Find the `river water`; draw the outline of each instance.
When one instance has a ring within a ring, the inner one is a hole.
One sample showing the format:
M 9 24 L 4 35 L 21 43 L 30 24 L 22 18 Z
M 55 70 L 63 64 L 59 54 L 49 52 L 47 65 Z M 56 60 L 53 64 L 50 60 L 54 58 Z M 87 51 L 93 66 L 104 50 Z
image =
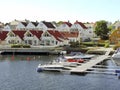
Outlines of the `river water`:
M 9 55 L 2 55 L 4 56 L 0 56 L 0 90 L 119 90 L 120 88 L 120 79 L 118 79 L 116 75 L 97 74 L 88 74 L 84 76 L 76 75 L 71 75 L 67 73 L 51 72 L 42 72 L 40 73 L 36 72 L 36 67 L 37 69 L 38 64 L 42 63 L 43 64 L 48 62 L 51 61 L 57 57 L 58 56 L 38 56 L 30 55 L 32 56 L 15 55 L 14 57 Z M 110 61 L 112 60 L 108 60 L 107 63 L 107 65 L 114 66 L 114 64 Z

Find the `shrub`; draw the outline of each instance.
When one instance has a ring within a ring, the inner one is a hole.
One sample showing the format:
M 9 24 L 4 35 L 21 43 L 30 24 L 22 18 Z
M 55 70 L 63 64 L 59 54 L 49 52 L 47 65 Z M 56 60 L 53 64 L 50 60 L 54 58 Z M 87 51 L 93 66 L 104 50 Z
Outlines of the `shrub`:
M 103 47 L 108 48 L 109 47 L 109 43 L 105 43 L 105 46 Z
M 19 44 L 13 44 L 12 46 L 11 44 L 11 48 L 21 48 L 23 46 Z
M 83 45 L 90 46 L 94 46 L 95 45 L 94 42 L 82 42 Z
M 105 45 L 105 43 L 97 43 L 97 47 L 98 46 L 104 47 Z
M 26 45 L 18 44 L 14 44 L 10 46 L 12 47 L 10 48 L 30 48 L 30 45 Z

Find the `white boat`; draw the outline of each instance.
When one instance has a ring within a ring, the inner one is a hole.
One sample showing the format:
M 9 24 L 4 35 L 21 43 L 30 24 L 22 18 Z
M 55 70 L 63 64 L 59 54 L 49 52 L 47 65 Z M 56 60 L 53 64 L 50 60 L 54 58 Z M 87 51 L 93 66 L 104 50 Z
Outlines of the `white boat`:
M 120 48 L 116 49 L 118 50 L 115 50 L 114 54 L 112 56 L 113 59 L 116 64 L 120 66 Z
M 63 60 L 60 58 L 57 59 L 59 60 L 52 60 L 54 61 L 48 64 L 43 65 L 39 64 L 37 70 L 38 72 L 45 71 L 56 71 L 69 70 L 72 68 L 77 66 L 80 65 L 78 62 L 68 62 L 64 60 Z M 61 59 L 61 60 L 60 61 L 60 59 Z
M 66 59 L 78 58 L 85 59 L 90 59 L 94 57 L 95 55 L 84 54 L 80 52 L 78 53 L 71 54 L 67 56 L 64 56 L 65 60 Z
M 59 72 L 65 70 L 70 70 L 72 68 L 68 67 L 67 63 L 66 65 L 58 64 L 51 64 L 43 65 L 39 64 L 37 70 L 37 72 L 48 71 L 55 71 Z

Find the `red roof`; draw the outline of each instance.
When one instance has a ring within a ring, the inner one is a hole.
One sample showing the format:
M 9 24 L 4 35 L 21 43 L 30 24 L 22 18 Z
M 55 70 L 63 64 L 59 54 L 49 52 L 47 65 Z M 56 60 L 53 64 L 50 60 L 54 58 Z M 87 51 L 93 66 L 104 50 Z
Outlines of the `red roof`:
M 18 35 L 22 40 L 24 36 L 24 35 L 26 31 L 25 31 L 13 30 L 15 31 L 11 31 L 16 35 Z
M 63 22 L 63 23 L 68 25 L 70 27 L 73 25 L 69 22 Z
M 5 39 L 7 36 L 8 31 L 0 31 L 0 40 L 5 40 Z
M 39 40 L 41 36 L 43 32 L 44 31 L 35 30 L 30 30 L 30 32 L 34 35 L 35 35 Z
M 74 24 L 79 24 L 83 29 L 87 29 L 87 27 L 81 22 L 76 21 Z
M 56 30 L 46 30 L 57 39 L 55 39 L 62 42 L 62 40 L 61 39 L 68 39 L 63 36 L 59 31 L 56 31 Z M 60 39 L 60 38 L 62 38 Z
M 73 37 L 78 37 L 79 33 L 80 32 L 69 32 L 65 31 L 67 32 L 61 32 L 62 35 L 68 38 Z

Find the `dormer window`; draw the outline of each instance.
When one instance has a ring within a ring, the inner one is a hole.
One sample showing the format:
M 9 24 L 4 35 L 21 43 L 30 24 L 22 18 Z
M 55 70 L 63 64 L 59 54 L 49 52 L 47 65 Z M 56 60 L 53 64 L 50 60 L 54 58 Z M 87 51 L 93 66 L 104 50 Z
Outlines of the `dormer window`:
M 44 34 L 45 37 L 49 37 L 50 35 L 47 33 Z
M 8 34 L 11 36 L 9 37 L 14 37 L 16 36 L 12 33 Z
M 27 33 L 26 35 L 27 37 L 31 37 L 33 36 L 29 33 Z

